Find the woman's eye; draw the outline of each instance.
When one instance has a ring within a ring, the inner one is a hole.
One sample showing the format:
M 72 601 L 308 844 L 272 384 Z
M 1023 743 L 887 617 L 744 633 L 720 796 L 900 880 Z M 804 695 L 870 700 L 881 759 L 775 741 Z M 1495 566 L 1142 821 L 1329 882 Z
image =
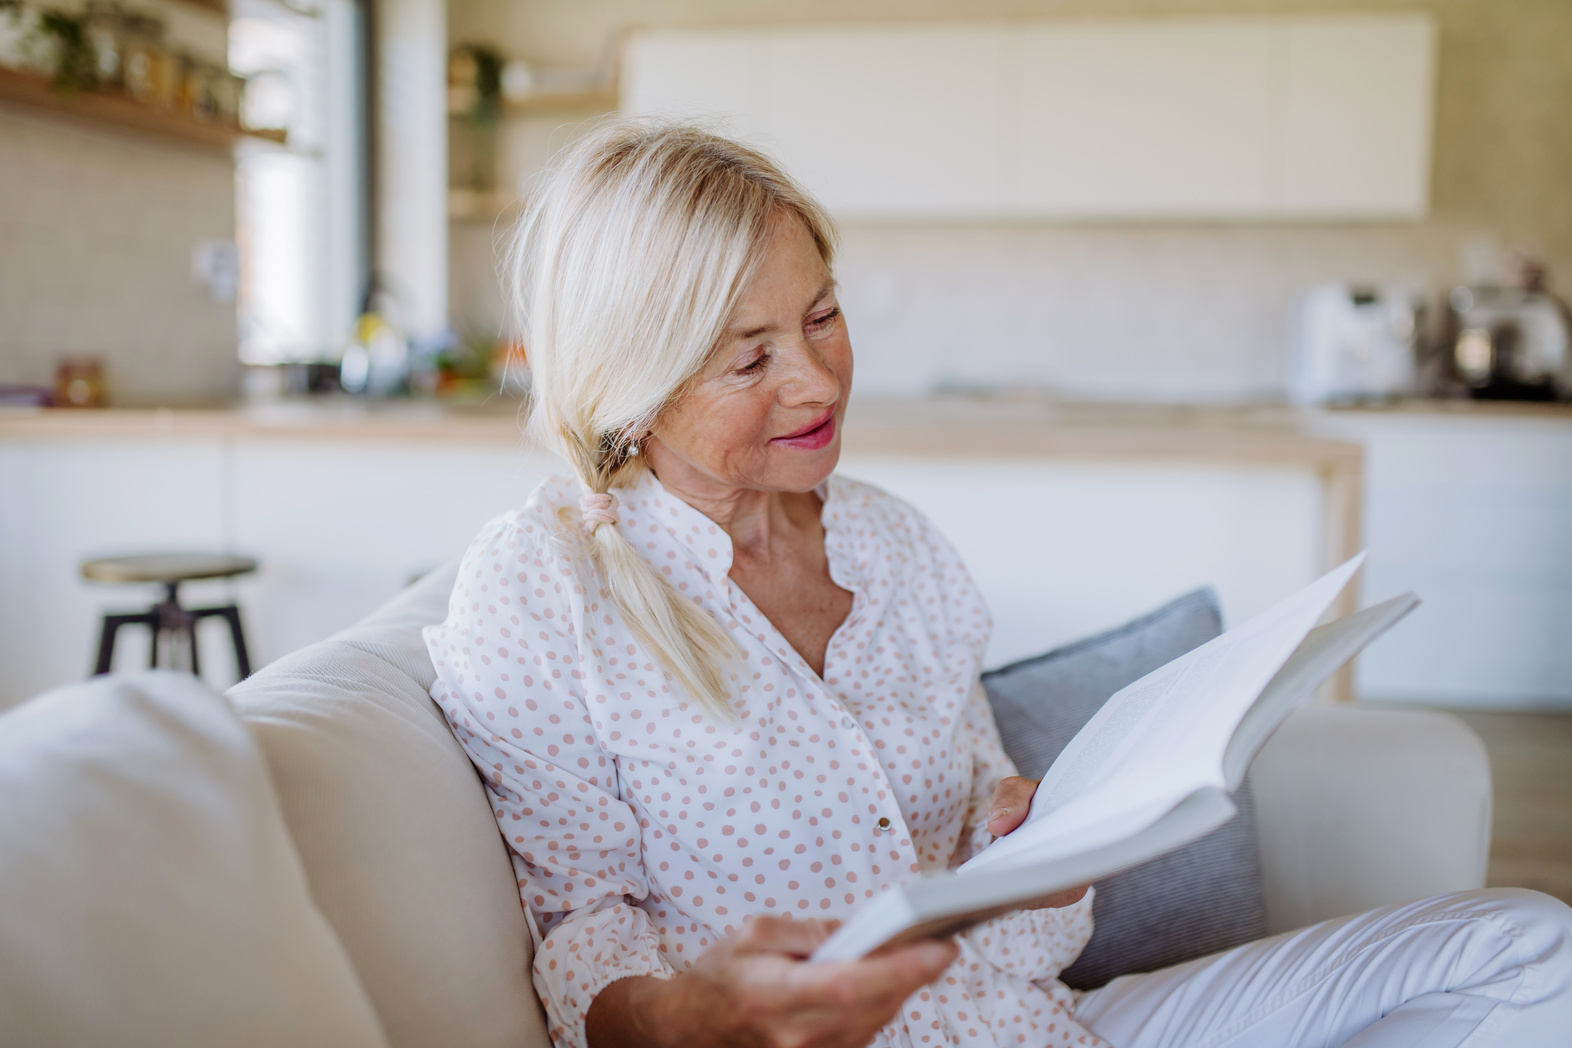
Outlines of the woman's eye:
M 738 369 L 738 373 L 745 374 L 751 374 L 763 370 L 767 363 L 769 358 L 768 354 L 761 354 L 750 363 Z
M 835 307 L 826 313 L 809 319 L 808 326 L 817 329 L 826 327 L 842 314 L 839 307 Z

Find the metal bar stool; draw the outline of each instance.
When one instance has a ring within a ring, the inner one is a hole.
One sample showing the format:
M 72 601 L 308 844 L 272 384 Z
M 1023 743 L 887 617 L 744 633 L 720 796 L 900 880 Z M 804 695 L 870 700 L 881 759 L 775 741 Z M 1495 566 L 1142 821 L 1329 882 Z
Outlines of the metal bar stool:
M 104 614 L 94 676 L 110 672 L 117 632 L 124 625 L 147 625 L 151 634 L 149 667 L 158 667 L 160 640 L 164 636 L 186 637 L 191 673 L 200 674 L 196 629 L 197 622 L 205 618 L 222 618 L 228 624 L 240 679 L 248 677 L 251 669 L 237 604 L 190 609 L 180 606 L 177 587 L 184 581 L 233 577 L 256 571 L 257 560 L 240 556 L 174 553 L 112 557 L 84 561 L 79 568 L 83 578 L 98 582 L 120 584 L 158 583 L 165 587 L 164 599 L 144 612 Z M 177 660 L 173 642 L 170 653 L 171 669 Z

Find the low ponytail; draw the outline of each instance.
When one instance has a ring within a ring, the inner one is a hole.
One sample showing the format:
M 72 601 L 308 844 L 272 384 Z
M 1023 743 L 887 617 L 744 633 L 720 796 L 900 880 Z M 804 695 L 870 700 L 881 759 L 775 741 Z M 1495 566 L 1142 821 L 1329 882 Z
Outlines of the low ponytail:
M 774 218 L 784 212 L 800 218 L 826 264 L 832 264 L 835 234 L 828 216 L 766 156 L 691 124 L 622 118 L 609 121 L 565 149 L 532 188 L 508 256 L 509 282 L 531 372 L 530 432 L 537 442 L 565 456 L 589 496 L 606 495 L 635 481 L 646 467 L 631 436 L 647 431 L 701 369 L 718 342 L 765 250 Z M 742 653 L 725 628 L 651 566 L 616 527 L 564 510 L 564 531 L 580 536 L 610 596 L 638 641 L 689 696 L 722 720 L 734 717 L 728 680 Z
M 725 670 L 738 664 L 742 653 L 731 636 L 693 600 L 683 595 L 642 556 L 614 524 L 614 511 L 595 521 L 582 512 L 577 523 L 585 534 L 585 544 L 611 599 L 640 644 L 659 661 L 688 695 L 721 721 L 735 720 Z M 578 471 L 590 497 L 610 495 L 610 505 L 616 506 L 610 488 L 624 486 L 638 472 L 637 445 L 622 445 L 603 457 L 611 467 Z

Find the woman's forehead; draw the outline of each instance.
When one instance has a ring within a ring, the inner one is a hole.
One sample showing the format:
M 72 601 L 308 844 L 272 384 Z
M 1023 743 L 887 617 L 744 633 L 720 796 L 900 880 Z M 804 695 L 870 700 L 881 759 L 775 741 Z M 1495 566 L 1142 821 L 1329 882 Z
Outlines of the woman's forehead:
M 766 243 L 765 250 L 742 292 L 721 341 L 751 337 L 774 324 L 798 318 L 780 313 L 794 314 L 810 308 L 834 289 L 835 281 L 804 222 L 788 214 L 776 224 L 774 232 Z

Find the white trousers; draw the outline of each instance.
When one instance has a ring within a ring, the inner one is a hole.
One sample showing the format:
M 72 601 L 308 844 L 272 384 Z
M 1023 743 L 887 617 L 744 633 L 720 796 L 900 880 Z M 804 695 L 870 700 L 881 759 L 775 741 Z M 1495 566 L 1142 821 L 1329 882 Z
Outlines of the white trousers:
M 1446 895 L 1327 922 L 1155 972 L 1122 977 L 1082 997 L 1075 1011 L 1077 1022 L 1118 1048 L 1482 1048 L 1569 1048 L 1572 1044 L 1572 908 L 1548 896 L 1518 889 L 1497 889 Z

